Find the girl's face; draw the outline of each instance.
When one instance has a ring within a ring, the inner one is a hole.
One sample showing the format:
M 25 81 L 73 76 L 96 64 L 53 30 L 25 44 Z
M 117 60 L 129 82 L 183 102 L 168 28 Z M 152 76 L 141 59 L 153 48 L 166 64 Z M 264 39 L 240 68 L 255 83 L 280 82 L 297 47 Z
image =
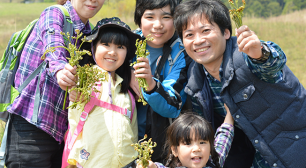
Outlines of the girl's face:
M 102 43 L 98 42 L 96 46 L 95 57 L 96 62 L 98 66 L 107 71 L 111 72 L 113 78 L 115 74 L 115 72 L 124 62 L 127 54 L 127 50 L 126 46 L 121 45 L 117 45 L 113 43 Z
M 178 147 L 176 147 L 172 146 L 171 149 L 174 156 L 179 158 L 180 161 L 183 167 L 184 166 L 190 168 L 200 168 L 205 167 L 205 166 L 208 161 L 210 154 L 210 144 L 208 140 L 195 140 L 194 135 L 192 139 L 192 140 L 189 144 L 181 142 L 180 143 Z
M 88 20 L 97 14 L 97 13 L 101 8 L 104 3 L 105 0 L 71 0 L 72 5 L 75 10 L 80 18 L 84 24 L 86 24 Z

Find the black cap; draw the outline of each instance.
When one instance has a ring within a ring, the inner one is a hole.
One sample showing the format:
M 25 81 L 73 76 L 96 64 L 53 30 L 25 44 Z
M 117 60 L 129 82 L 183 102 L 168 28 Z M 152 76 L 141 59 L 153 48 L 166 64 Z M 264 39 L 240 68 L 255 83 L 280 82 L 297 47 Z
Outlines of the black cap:
M 136 45 L 135 47 L 136 39 L 141 39 L 141 36 L 137 34 L 132 32 L 129 26 L 123 22 L 117 17 L 113 17 L 111 18 L 105 18 L 97 22 L 97 24 L 93 30 L 92 29 L 91 35 L 87 36 L 86 39 L 87 40 L 94 40 L 98 37 L 99 31 L 102 28 L 111 27 L 115 27 L 125 31 L 128 36 L 130 42 L 128 47 L 129 49 L 127 55 L 128 59 L 131 59 L 135 57 Z

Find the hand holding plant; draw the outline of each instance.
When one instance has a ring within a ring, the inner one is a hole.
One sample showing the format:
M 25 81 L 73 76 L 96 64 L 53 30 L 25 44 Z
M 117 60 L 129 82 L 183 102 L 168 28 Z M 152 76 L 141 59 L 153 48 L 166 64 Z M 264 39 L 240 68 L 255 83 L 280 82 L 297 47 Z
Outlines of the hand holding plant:
M 233 0 L 228 0 L 230 4 L 232 9 L 230 10 L 229 10 L 232 20 L 234 21 L 237 28 L 241 27 L 242 25 L 243 10 L 245 9 L 245 0 L 242 0 L 243 6 L 240 6 L 238 9 L 238 0 L 235 0 L 235 4 Z
M 140 57 L 147 57 L 149 54 L 148 50 L 146 50 L 146 44 L 147 40 L 152 42 L 153 38 L 152 36 L 151 38 L 149 34 L 146 39 L 142 41 L 142 40 L 137 39 L 135 44 L 137 49 L 135 54 L 137 55 L 136 59 Z M 139 86 L 139 90 L 141 91 L 141 88 L 144 88 L 146 91 L 148 87 L 147 81 L 143 78 L 136 78 L 138 82 Z M 145 106 L 147 103 L 144 99 L 143 95 L 141 93 L 140 96 L 138 100 L 138 102 L 142 102 Z M 132 66 L 139 62 L 138 60 L 134 62 L 129 65 Z
M 83 55 L 87 54 L 91 56 L 91 52 L 87 50 L 84 50 L 80 51 L 81 46 L 85 42 L 92 42 L 90 41 L 86 41 L 86 37 L 85 36 L 80 40 L 82 41 L 79 47 L 77 47 L 77 42 L 83 35 L 84 34 L 77 29 L 74 31 L 78 34 L 77 35 L 76 37 L 72 36 L 71 37 L 68 31 L 67 34 L 66 34 L 62 32 L 61 33 L 68 42 L 68 47 L 66 46 L 61 46 L 51 47 L 47 49 L 44 53 L 41 59 L 45 59 L 45 55 L 49 52 L 55 52 L 56 48 L 62 48 L 66 49 L 69 53 L 70 54 L 70 58 L 67 57 L 71 66 L 77 66 L 77 73 L 78 81 L 76 87 L 73 87 L 70 91 L 74 90 L 79 94 L 80 92 L 80 96 L 76 95 L 83 98 L 76 101 L 70 106 L 67 108 L 74 108 L 79 104 L 85 104 L 90 101 L 91 93 L 93 87 L 95 92 L 100 92 L 94 88 L 95 84 L 95 83 L 102 80 L 106 80 L 107 74 L 105 73 L 100 73 L 98 69 L 92 67 L 91 65 L 87 64 L 83 66 L 79 66 L 79 60 L 83 60 Z M 66 90 L 64 102 L 63 106 L 63 110 L 65 109 L 68 89 L 68 87 L 67 86 Z M 75 39 L 75 44 L 71 44 L 71 39 Z
M 151 156 L 154 151 L 153 152 L 153 147 L 155 147 L 157 146 L 156 142 L 152 142 L 151 139 L 151 137 L 148 141 L 144 141 L 147 137 L 147 135 L 145 135 L 143 139 L 139 140 L 138 143 L 132 144 L 130 145 L 135 147 L 134 148 L 138 153 L 137 165 L 138 164 L 143 166 L 143 168 L 147 168 L 149 164 L 150 159 L 151 161 Z M 135 157 L 134 159 L 136 159 Z M 141 142 L 142 141 L 144 142 Z

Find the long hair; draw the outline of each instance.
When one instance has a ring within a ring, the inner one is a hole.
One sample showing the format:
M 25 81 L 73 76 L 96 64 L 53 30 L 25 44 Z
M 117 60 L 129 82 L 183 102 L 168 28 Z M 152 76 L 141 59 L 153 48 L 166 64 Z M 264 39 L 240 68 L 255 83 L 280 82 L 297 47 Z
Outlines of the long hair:
M 180 144 L 181 143 L 190 143 L 195 137 L 196 141 L 200 139 L 209 141 L 210 145 L 211 157 L 212 161 L 217 168 L 220 168 L 219 161 L 219 156 L 214 147 L 214 132 L 209 122 L 200 116 L 194 113 L 190 112 L 186 112 L 178 117 L 168 128 L 167 131 L 166 149 L 168 152 L 168 158 L 167 156 L 168 161 L 169 161 L 167 166 L 174 168 L 180 163 L 179 159 L 177 157 L 173 157 L 171 147 L 177 148 Z
M 96 45 L 99 43 L 113 43 L 117 45 L 121 45 L 126 47 L 127 49 L 127 54 L 129 50 L 129 40 L 127 35 L 125 32 L 118 28 L 110 27 L 105 27 L 107 28 L 102 28 L 99 32 L 98 36 L 93 42 L 93 53 L 95 53 L 96 49 Z M 127 93 L 129 88 L 129 86 L 131 79 L 131 72 L 129 64 L 129 58 L 127 55 L 123 63 L 115 72 L 117 74 L 122 78 L 123 78 L 123 83 L 122 81 L 120 93 Z

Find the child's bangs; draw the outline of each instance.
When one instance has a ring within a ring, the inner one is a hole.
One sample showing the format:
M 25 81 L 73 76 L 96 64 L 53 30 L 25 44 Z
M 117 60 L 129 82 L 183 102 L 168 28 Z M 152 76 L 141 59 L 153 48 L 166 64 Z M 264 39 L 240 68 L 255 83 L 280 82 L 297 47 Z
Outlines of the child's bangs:
M 128 48 L 128 37 L 126 33 L 120 29 L 108 27 L 100 30 L 101 35 L 99 35 L 99 39 L 100 43 L 113 43 L 117 45 L 122 45 Z
M 183 130 L 183 134 L 182 135 L 179 139 L 180 139 L 179 142 L 181 143 L 188 144 L 192 142 L 190 141 L 202 140 L 209 141 L 210 137 L 209 136 L 211 135 L 211 131 L 209 129 L 202 126 L 196 123 L 192 123 L 190 126 L 185 128 L 185 130 Z
M 184 124 L 181 124 L 182 127 L 178 129 L 175 130 L 177 130 L 176 135 L 176 144 L 172 144 L 178 147 L 180 143 L 188 144 L 193 140 L 209 140 L 213 134 L 211 131 L 212 130 L 210 125 L 207 123 L 203 123 L 203 121 L 195 117 L 193 118 L 191 118 L 185 119 Z M 190 120 L 188 121 L 185 120 Z

